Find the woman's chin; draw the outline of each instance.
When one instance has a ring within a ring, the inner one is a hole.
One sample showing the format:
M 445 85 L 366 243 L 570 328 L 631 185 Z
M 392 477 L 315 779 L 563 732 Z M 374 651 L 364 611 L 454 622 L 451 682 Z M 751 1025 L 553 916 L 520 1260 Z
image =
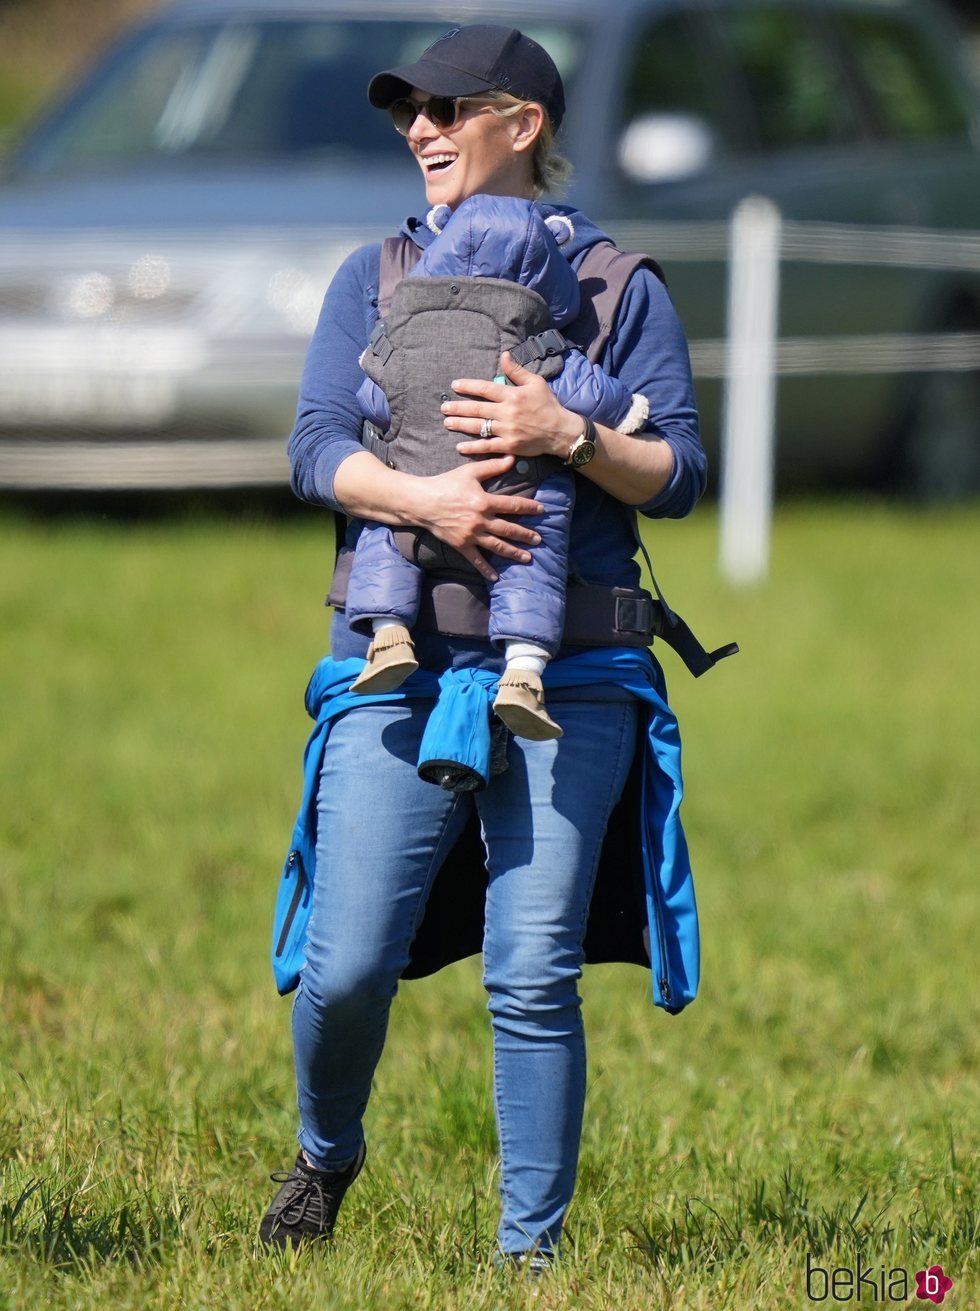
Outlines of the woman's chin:
M 452 185 L 448 179 L 444 181 L 440 177 L 426 178 L 426 196 L 428 203 L 432 206 L 446 204 L 453 210 L 464 197 L 459 194 L 457 188 Z

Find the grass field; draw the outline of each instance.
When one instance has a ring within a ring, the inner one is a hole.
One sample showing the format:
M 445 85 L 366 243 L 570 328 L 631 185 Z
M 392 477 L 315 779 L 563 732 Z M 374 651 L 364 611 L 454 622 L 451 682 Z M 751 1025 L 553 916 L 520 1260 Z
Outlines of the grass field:
M 257 1257 L 253 1232 L 271 1191 L 267 1175 L 291 1159 L 294 1125 L 287 1002 L 276 998 L 266 960 L 272 900 L 298 797 L 306 677 L 323 650 L 329 535 L 319 517 L 171 516 L 139 523 L 0 513 L 0 788 L 0 1306 L 54 1311 L 290 1308 L 802 1308 L 825 1289 L 815 1269 L 865 1270 L 862 1305 L 895 1305 L 903 1270 L 916 1306 L 914 1272 L 938 1262 L 954 1280 L 948 1307 L 980 1307 L 980 1024 L 976 874 L 980 844 L 980 507 L 935 516 L 866 505 L 791 506 L 777 516 L 772 579 L 754 590 L 732 591 L 717 581 L 713 512 L 650 532 L 666 591 L 710 644 L 737 637 L 743 654 L 695 684 L 668 651 L 663 661 L 685 733 L 688 831 L 695 857 L 704 942 L 703 993 L 678 1019 L 653 1010 L 643 970 L 596 966 L 583 984 L 591 1050 L 587 1123 L 565 1267 L 537 1288 L 503 1280 L 490 1269 L 497 1202 L 488 1023 L 475 960 L 402 990 L 368 1118 L 369 1166 L 347 1201 L 332 1250 L 283 1261 Z

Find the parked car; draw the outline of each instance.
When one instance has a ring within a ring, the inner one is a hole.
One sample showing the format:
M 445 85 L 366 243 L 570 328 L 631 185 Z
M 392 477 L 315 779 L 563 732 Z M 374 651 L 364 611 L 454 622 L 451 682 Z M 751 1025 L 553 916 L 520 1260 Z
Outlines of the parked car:
M 0 486 L 149 487 L 282 482 L 300 368 L 325 285 L 351 247 L 384 236 L 425 202 L 418 170 L 385 116 L 366 105 L 367 79 L 380 67 L 407 63 L 454 20 L 518 24 L 551 50 L 568 84 L 570 109 L 562 140 L 577 169 L 569 196 L 627 246 L 659 258 L 689 334 L 709 454 L 717 451 L 724 335 L 727 219 L 742 196 L 767 194 L 790 224 L 782 262 L 777 474 L 782 485 L 887 477 L 939 497 L 980 488 L 980 264 L 974 232 L 980 229 L 980 109 L 955 30 L 927 0 L 532 0 L 471 5 L 385 0 L 184 0 L 130 31 L 10 153 L 0 194 Z M 844 262 L 810 263 L 811 223 L 843 224 Z M 916 241 L 915 267 L 902 255 Z M 886 262 L 893 247 L 905 263 Z

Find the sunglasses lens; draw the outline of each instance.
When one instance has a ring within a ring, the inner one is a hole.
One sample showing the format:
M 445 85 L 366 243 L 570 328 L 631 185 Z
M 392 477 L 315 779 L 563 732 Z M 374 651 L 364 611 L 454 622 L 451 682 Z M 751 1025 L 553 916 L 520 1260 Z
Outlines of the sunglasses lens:
M 437 129 L 444 130 L 455 125 L 461 98 L 446 96 L 433 96 L 422 106 L 407 98 L 394 101 L 388 109 L 397 132 L 403 135 L 407 135 L 420 112 L 425 114 Z
M 408 99 L 399 99 L 392 103 L 389 111 L 396 130 L 403 135 L 407 135 L 418 113 L 418 106 L 412 101 Z
M 425 106 L 425 110 L 432 123 L 441 130 L 451 127 L 456 121 L 458 102 L 457 98 L 445 96 L 432 96 Z

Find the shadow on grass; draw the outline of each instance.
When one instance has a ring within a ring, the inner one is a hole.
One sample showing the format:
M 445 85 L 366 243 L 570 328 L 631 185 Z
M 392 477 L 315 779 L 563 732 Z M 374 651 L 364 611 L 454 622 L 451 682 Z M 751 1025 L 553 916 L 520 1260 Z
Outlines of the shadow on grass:
M 122 1261 L 137 1267 L 157 1264 L 180 1241 L 189 1206 L 178 1201 L 176 1206 L 165 1205 L 148 1193 L 99 1214 L 83 1199 L 85 1189 L 63 1188 L 51 1192 L 44 1180 L 35 1179 L 26 1184 L 14 1201 L 0 1200 L 0 1254 L 18 1255 L 64 1270 Z

